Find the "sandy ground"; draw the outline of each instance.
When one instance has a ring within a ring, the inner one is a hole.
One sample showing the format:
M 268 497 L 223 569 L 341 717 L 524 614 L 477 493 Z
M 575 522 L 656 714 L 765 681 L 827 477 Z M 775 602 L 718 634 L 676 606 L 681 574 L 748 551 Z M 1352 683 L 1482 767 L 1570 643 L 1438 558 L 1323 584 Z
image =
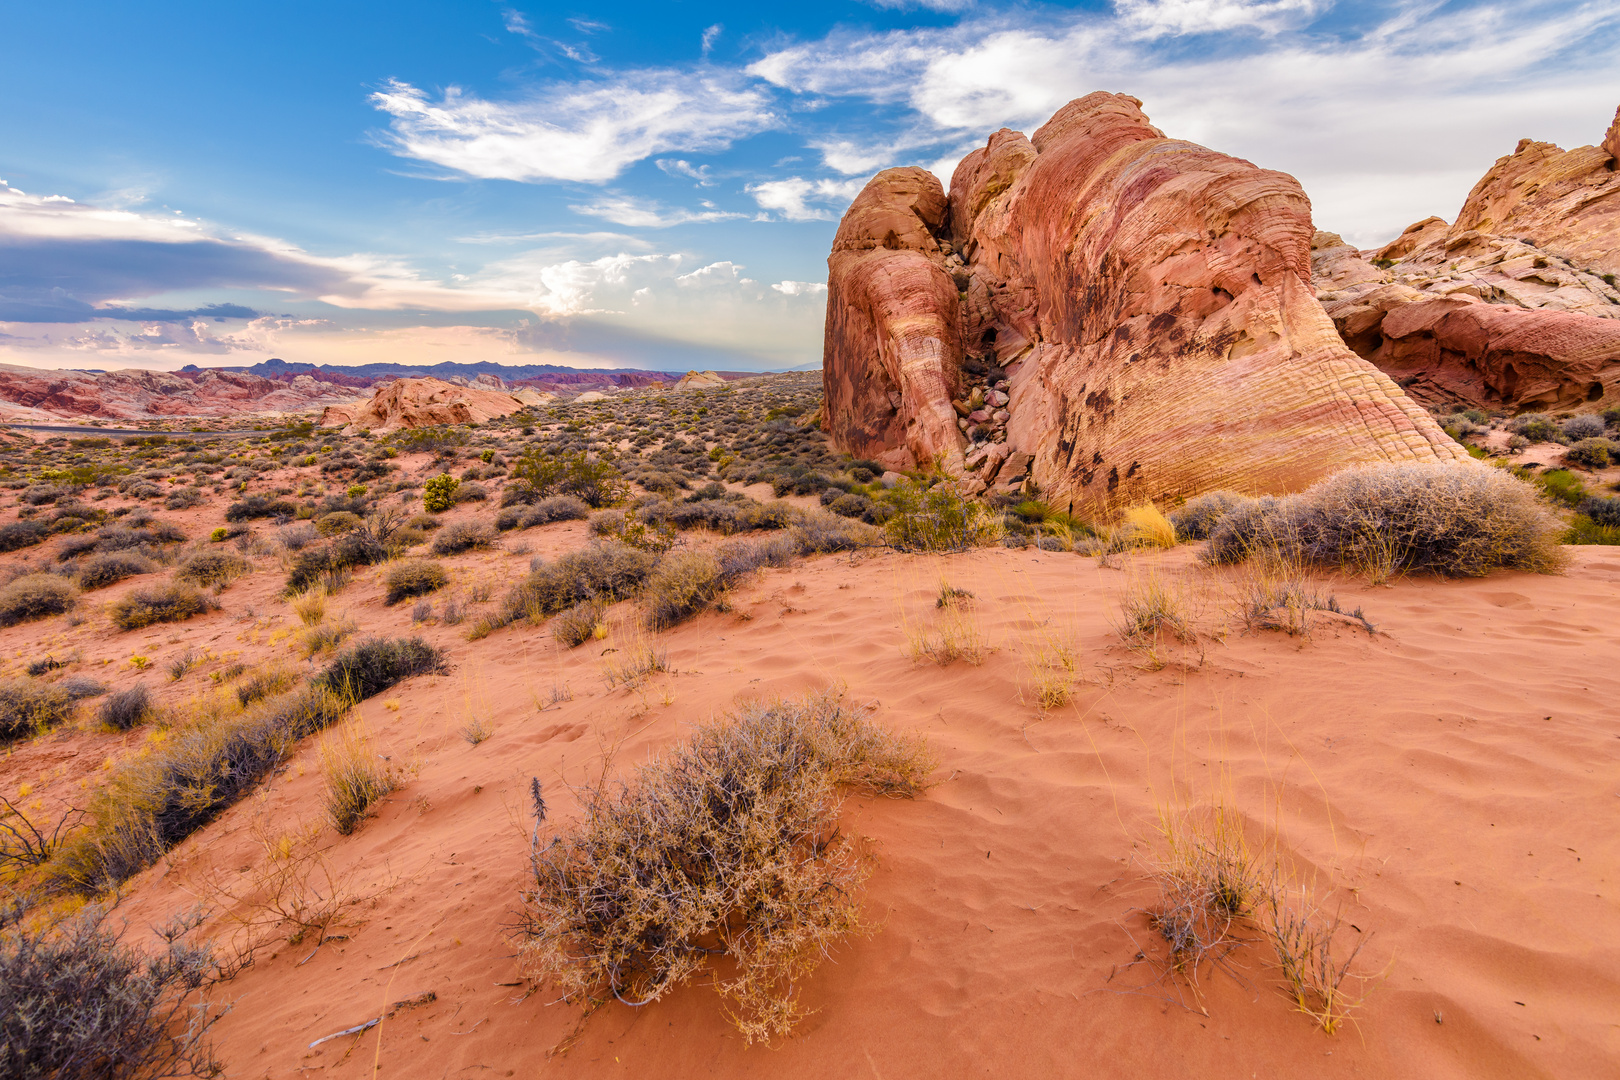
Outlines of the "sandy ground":
M 262 840 L 310 826 L 341 890 L 356 901 L 326 944 L 274 942 L 221 991 L 233 1009 L 215 1030 L 230 1077 L 691 1076 L 1254 1076 L 1591 1077 L 1620 1075 L 1620 840 L 1620 676 L 1614 632 L 1620 601 L 1620 549 L 1577 548 L 1566 576 L 1503 574 L 1472 581 L 1400 580 L 1387 588 L 1327 578 L 1346 610 L 1360 605 L 1380 632 L 1322 614 L 1309 638 L 1243 633 L 1224 609 L 1226 583 L 1185 548 L 1108 567 L 1075 555 L 994 549 L 949 557 L 827 556 L 762 574 L 717 611 L 657 637 L 672 669 L 632 689 L 609 689 L 603 668 L 634 641 L 632 605 L 620 605 L 610 638 L 565 652 L 544 629 L 518 625 L 469 644 L 461 627 L 428 624 L 419 632 L 450 652 L 453 674 L 413 679 L 356 710 L 405 783 L 353 837 L 322 823 L 315 739 L 265 787 L 128 885 L 119 913 L 136 932 L 203 898 L 244 891 L 264 864 Z M 605 1006 L 580 1029 L 580 1009 L 522 981 L 511 933 L 526 864 L 529 778 L 541 779 L 556 821 L 575 815 L 568 784 L 623 771 L 739 701 L 839 687 L 884 725 L 926 735 L 941 761 L 931 790 L 915 801 L 851 797 L 843 819 L 874 861 L 865 904 L 877 930 L 838 949 L 802 990 L 815 1015 L 775 1046 L 745 1045 L 705 985 L 690 985 L 647 1007 Z M 1366 999 L 1353 1024 L 1330 1037 L 1290 1007 L 1264 946 L 1248 945 L 1191 991 L 1153 963 L 1164 952 L 1141 909 L 1155 897 L 1148 873 L 1160 809 L 1204 805 L 1217 796 L 1240 809 L 1257 837 L 1275 829 L 1283 854 L 1345 914 L 1344 947 L 1361 935 Z M 294 661 L 280 574 L 268 568 L 230 586 L 219 613 L 123 634 L 93 610 L 142 579 L 89 596 L 79 628 L 59 618 L 0 631 L 0 648 L 13 662 L 77 650 L 80 671 L 122 686 L 141 676 L 169 702 L 209 688 L 208 674 L 233 661 Z M 71 798 L 141 740 L 72 729 L 17 746 L 0 763 L 0 791 L 28 783 L 48 802 Z M 1154 671 L 1111 630 L 1121 591 L 1155 575 L 1199 608 L 1200 642 L 1171 648 Z M 582 545 L 583 522 L 506 536 L 507 550 L 454 558 L 456 590 L 499 594 L 538 555 Z M 970 620 L 988 648 L 981 663 L 921 664 L 907 656 L 907 637 L 932 628 L 942 579 L 976 594 Z M 1072 703 L 1045 714 L 1032 704 L 1029 657 L 1053 641 L 1075 649 L 1079 675 Z M 410 633 L 410 603 L 384 608 L 377 567 L 330 602 L 373 633 Z M 308 1045 L 431 990 L 437 1000 L 400 1011 L 364 1034 Z M 162 665 L 191 647 L 210 657 L 175 684 Z M 458 733 L 473 718 L 493 723 L 493 737 L 473 746 Z M 154 661 L 142 676 L 127 665 L 132 654 Z

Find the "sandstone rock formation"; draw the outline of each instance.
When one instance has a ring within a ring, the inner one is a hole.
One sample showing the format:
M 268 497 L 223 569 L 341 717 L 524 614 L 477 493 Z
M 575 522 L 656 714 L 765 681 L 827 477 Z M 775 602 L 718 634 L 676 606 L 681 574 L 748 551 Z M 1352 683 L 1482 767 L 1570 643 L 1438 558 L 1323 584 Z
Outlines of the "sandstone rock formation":
M 689 370 L 683 377 L 676 382 L 672 389 L 679 390 L 720 387 L 725 385 L 725 379 L 711 369 L 700 373 L 694 370 Z
M 1318 296 L 1348 344 L 1432 405 L 1462 403 L 1505 409 L 1560 409 L 1620 402 L 1620 159 L 1620 110 L 1601 144 L 1565 151 L 1552 144 L 1522 140 L 1513 153 L 1498 160 L 1470 193 L 1453 224 L 1432 216 L 1409 227 L 1394 242 L 1369 254 L 1356 251 L 1331 234 L 1319 233 L 1313 243 L 1313 270 Z
M 398 379 L 378 388 L 372 398 L 356 406 L 328 408 L 322 415 L 321 424 L 326 427 L 343 426 L 350 432 L 359 430 L 389 432 L 401 429 L 473 423 L 511 414 L 525 407 L 527 403 L 510 393 L 460 386 L 435 378 Z
M 1017 481 L 1025 467 L 1049 500 L 1099 513 L 1142 499 L 1168 500 L 1223 486 L 1257 493 L 1295 490 L 1355 462 L 1464 459 L 1467 455 L 1386 376 L 1347 350 L 1311 291 L 1309 203 L 1293 178 L 1161 134 L 1129 96 L 1096 93 L 1068 104 L 1030 138 L 1004 128 L 957 166 L 948 199 L 932 175 L 920 169 L 887 169 L 871 181 L 844 216 L 830 255 L 824 370 L 828 430 L 840 447 L 893 465 L 942 458 L 976 489 Z
M 0 365 L 0 420 L 43 423 L 99 418 L 135 423 L 180 417 L 277 416 L 355 400 L 355 391 L 304 376 L 283 382 L 240 373 L 206 369 L 182 374 L 135 369 L 100 372 L 72 370 L 44 370 L 15 365 Z

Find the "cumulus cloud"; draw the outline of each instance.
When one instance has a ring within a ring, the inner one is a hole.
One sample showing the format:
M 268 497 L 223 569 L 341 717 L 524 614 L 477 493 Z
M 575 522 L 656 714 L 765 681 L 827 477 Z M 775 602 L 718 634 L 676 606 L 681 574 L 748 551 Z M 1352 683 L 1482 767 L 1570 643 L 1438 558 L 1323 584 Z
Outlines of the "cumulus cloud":
M 1307 22 L 1329 6 L 1326 0 L 1116 0 L 1116 9 L 1126 26 L 1148 36 L 1183 35 L 1250 29 L 1272 34 Z
M 380 139 L 396 155 L 428 162 L 470 177 L 505 180 L 607 182 L 631 165 L 661 152 L 713 152 L 728 147 L 734 140 L 769 128 L 777 122 L 766 93 L 730 72 L 718 70 L 683 71 L 663 69 L 638 71 L 629 76 L 549 87 L 522 101 L 488 101 L 451 86 L 436 102 L 415 86 L 394 80 L 370 97 L 373 106 L 392 117 L 389 132 Z
M 763 210 L 776 212 L 783 219 L 793 221 L 832 220 L 843 211 L 864 186 L 864 180 L 811 180 L 799 177 L 748 185 L 747 190 Z

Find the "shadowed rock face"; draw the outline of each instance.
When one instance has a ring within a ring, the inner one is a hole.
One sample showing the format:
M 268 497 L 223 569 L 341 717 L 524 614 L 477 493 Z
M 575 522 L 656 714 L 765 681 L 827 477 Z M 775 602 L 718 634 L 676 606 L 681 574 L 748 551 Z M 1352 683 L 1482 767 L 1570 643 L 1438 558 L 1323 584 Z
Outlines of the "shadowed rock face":
M 1619 110 L 1601 145 L 1564 151 L 1553 144 L 1522 140 L 1513 153 L 1498 160 L 1470 193 L 1454 224 L 1434 216 L 1409 227 L 1396 241 L 1365 256 L 1330 234 L 1318 234 L 1313 247 L 1313 270 L 1318 296 L 1347 343 L 1424 402 L 1514 409 L 1561 409 L 1620 402 L 1620 121 Z
M 914 169 L 884 171 L 871 182 L 846 215 L 829 261 L 829 304 L 824 364 L 829 428 L 838 444 L 860 455 L 919 461 L 942 452 L 953 464 L 962 450 L 970 488 L 1019 480 L 1002 462 L 1024 463 L 1049 500 L 1099 512 L 1144 499 L 1171 499 L 1222 486 L 1256 493 L 1296 490 L 1352 463 L 1405 460 L 1461 460 L 1466 454 L 1388 378 L 1346 348 L 1310 289 L 1310 204 L 1292 177 L 1162 135 L 1130 97 L 1098 93 L 1070 103 L 1030 138 L 1003 129 L 957 166 L 947 206 L 930 174 Z M 1008 381 L 1005 420 L 956 419 L 964 359 Z M 970 446 L 963 427 L 994 442 Z

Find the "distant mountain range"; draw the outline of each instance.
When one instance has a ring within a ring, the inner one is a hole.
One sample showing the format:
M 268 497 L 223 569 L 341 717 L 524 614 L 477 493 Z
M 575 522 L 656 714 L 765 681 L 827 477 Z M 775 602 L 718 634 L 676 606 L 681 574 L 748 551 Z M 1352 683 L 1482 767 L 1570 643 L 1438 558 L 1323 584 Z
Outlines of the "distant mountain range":
M 637 369 L 581 369 L 558 365 L 507 365 L 488 361 L 468 363 L 445 362 L 431 365 L 373 363 L 349 366 L 322 366 L 273 358 L 251 366 L 201 368 L 190 364 L 175 372 L 182 377 L 193 377 L 209 370 L 246 374 L 286 383 L 303 374 L 322 382 L 359 389 L 402 377 L 432 377 L 458 382 L 468 382 L 487 375 L 507 386 L 527 386 L 538 390 L 569 391 L 647 386 L 678 381 L 686 372 Z M 718 372 L 728 380 L 761 374 L 757 372 Z

